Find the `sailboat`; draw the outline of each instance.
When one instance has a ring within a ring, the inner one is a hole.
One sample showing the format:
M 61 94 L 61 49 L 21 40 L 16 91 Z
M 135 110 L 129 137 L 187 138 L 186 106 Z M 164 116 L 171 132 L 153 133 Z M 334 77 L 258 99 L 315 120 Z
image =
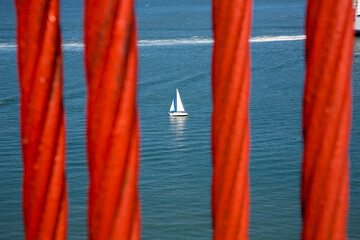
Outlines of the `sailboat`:
M 169 115 L 172 116 L 188 116 L 188 113 L 186 112 L 182 103 L 178 89 L 176 89 L 171 106 L 169 111 Z
M 354 4 L 355 14 L 355 24 L 354 22 L 355 34 L 356 36 L 360 36 L 360 0 L 355 0 Z

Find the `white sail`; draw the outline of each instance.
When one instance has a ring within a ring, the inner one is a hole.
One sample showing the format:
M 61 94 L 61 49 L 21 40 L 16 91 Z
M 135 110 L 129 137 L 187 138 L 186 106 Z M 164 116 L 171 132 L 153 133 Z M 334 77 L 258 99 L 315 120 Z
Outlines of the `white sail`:
M 182 103 L 178 89 L 176 89 L 176 111 L 179 112 L 185 112 L 185 110 Z
M 174 112 L 175 110 L 175 95 L 174 98 L 173 98 L 171 106 L 169 112 Z
M 188 112 L 187 114 L 182 103 L 178 89 L 176 89 L 172 102 L 169 112 L 169 115 L 172 116 L 188 116 Z

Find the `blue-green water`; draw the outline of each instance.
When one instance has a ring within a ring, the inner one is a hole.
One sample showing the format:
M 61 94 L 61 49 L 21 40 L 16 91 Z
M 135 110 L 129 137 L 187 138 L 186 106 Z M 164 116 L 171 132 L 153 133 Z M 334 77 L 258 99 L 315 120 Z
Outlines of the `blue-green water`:
M 142 239 L 211 239 L 210 185 L 211 181 L 210 127 L 211 105 L 210 69 L 212 48 L 211 13 L 211 4 L 209 0 L 138 0 L 137 7 L 140 57 L 138 99 L 141 124 L 141 155 L 140 184 L 142 216 Z M 251 120 L 251 159 L 250 163 L 251 191 L 251 208 L 250 239 L 299 239 L 301 230 L 300 195 L 299 190 L 302 147 L 301 122 L 301 109 L 304 73 L 304 26 L 305 0 L 254 0 L 251 46 L 252 60 L 252 77 L 250 110 Z M 65 101 L 67 134 L 67 176 L 69 192 L 69 216 L 68 239 L 86 239 L 86 200 L 88 180 L 85 152 L 85 97 L 86 91 L 83 65 L 82 22 L 83 10 L 81 1 L 62 0 L 61 7 L 64 60 Z M 19 140 L 19 101 L 16 60 L 15 19 L 13 1 L 0 0 L 0 239 L 23 239 L 23 229 L 21 203 L 22 164 Z M 348 228 L 349 239 L 360 239 L 360 39 L 356 39 L 354 54 L 353 83 L 353 117 L 350 155 L 351 165 L 351 198 Z M 175 88 L 179 88 L 185 108 L 189 114 L 188 118 L 172 119 L 167 116 Z

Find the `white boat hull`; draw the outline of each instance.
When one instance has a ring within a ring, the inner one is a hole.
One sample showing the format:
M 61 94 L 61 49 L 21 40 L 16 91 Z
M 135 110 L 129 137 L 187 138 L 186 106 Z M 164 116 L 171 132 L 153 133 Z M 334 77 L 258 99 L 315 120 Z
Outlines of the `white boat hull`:
M 355 34 L 356 36 L 360 36 L 360 0 L 356 0 L 354 3 L 355 15 L 355 19 L 354 26 Z
M 356 18 L 355 23 L 355 34 L 356 36 L 360 36 L 360 16 L 359 14 Z
M 184 112 L 169 112 L 169 115 L 172 116 L 188 116 L 188 113 Z

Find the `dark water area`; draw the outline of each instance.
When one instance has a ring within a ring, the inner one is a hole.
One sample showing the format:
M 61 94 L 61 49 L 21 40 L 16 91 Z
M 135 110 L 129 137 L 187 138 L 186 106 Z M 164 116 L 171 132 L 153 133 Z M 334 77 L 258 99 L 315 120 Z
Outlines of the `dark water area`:
M 211 94 L 211 64 L 212 46 L 211 1 L 205 0 L 164 1 L 160 0 L 138 0 L 136 6 L 138 23 L 139 69 L 138 100 L 141 128 L 141 153 L 140 186 L 142 217 L 142 239 L 211 239 L 212 234 L 211 221 L 210 194 L 212 169 L 210 141 L 211 113 L 212 109 Z M 305 0 L 286 0 L 254 1 L 251 45 L 252 70 L 250 110 L 251 126 L 250 184 L 251 200 L 250 239 L 299 239 L 301 231 L 300 184 L 302 146 L 301 115 L 304 74 L 304 32 Z M 85 113 L 86 91 L 83 58 L 83 1 L 61 0 L 61 26 L 63 38 L 64 64 L 64 96 L 67 133 L 67 174 L 69 197 L 69 212 L 68 239 L 87 239 L 86 214 L 88 179 L 85 149 Z M 23 229 L 21 199 L 22 163 L 19 139 L 19 93 L 16 61 L 15 16 L 13 1 L 1 1 L 0 9 L 0 239 L 23 239 Z M 349 239 L 360 239 L 360 157 L 360 38 L 355 39 L 353 74 L 353 112 L 350 153 L 351 173 L 350 205 L 348 227 Z M 179 89 L 188 117 L 176 119 L 169 118 L 168 113 L 175 88 Z

